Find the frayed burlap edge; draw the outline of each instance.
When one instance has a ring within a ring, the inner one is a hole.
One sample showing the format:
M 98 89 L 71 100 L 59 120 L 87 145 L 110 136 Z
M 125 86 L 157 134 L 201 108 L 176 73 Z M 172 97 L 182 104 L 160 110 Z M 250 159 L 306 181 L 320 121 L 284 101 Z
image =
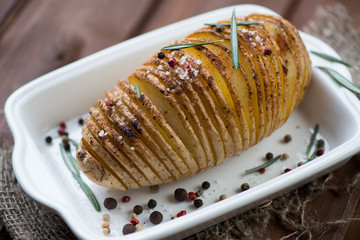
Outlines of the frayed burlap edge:
M 263 204 L 256 208 L 245 212 L 235 217 L 188 237 L 189 240 L 202 239 L 266 239 L 266 229 L 270 222 L 276 221 L 288 229 L 289 234 L 282 237 L 282 239 L 311 239 L 315 236 L 320 236 L 329 229 L 360 219 L 356 218 L 339 219 L 329 222 L 320 222 L 314 219 L 305 218 L 305 207 L 318 195 L 326 191 L 341 191 L 345 188 L 349 191 L 359 181 L 360 172 L 345 186 L 332 186 L 330 182 L 332 175 L 328 175 L 302 187 Z M 0 132 L 0 165 L 1 169 L 0 182 L 0 214 L 10 235 L 14 239 L 76 239 L 62 219 L 35 202 L 25 194 L 17 182 L 13 172 L 11 162 L 12 144 L 3 139 L 11 139 L 8 133 Z M 353 26 L 352 20 L 348 16 L 344 7 L 340 3 L 317 9 L 316 18 L 310 22 L 303 30 L 324 40 L 331 46 L 346 60 L 354 64 L 360 65 L 358 54 L 360 50 L 360 33 Z M 358 77 L 352 72 L 355 82 L 359 83 Z M 4 113 L 0 113 L 1 118 Z

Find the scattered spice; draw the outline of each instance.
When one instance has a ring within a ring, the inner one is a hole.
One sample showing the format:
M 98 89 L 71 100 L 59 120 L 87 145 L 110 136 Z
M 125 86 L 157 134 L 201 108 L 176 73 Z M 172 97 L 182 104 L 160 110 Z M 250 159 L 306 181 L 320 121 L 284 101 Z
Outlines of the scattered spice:
M 177 62 L 177 60 L 173 57 L 168 60 L 168 64 L 172 67 L 176 66 Z
M 116 199 L 115 199 L 111 197 L 107 197 L 109 198 L 105 198 L 104 203 L 103 203 L 105 208 L 111 210 L 111 209 L 115 209 L 117 207 L 117 203 Z
M 199 208 L 203 205 L 203 201 L 200 199 L 196 199 L 193 204 L 194 204 L 195 208 Z
M 202 196 L 204 191 L 201 189 L 199 189 L 196 193 L 197 198 L 198 197 Z
M 287 153 L 283 153 L 280 158 L 281 160 L 285 160 L 289 158 L 289 155 Z
M 265 48 L 264 51 L 264 55 L 267 56 L 271 55 L 272 53 L 272 52 L 271 48 L 267 47 L 269 48 Z
M 113 107 L 114 105 L 114 101 L 110 99 L 107 99 L 109 100 L 105 100 L 107 101 L 105 102 L 107 107 Z
M 155 211 L 151 213 L 149 218 L 150 222 L 156 225 L 162 222 L 163 218 L 163 217 L 162 213 L 158 211 Z
M 78 123 L 78 124 L 82 126 L 84 123 L 84 122 L 83 118 L 79 118 Z
M 66 123 L 64 122 L 60 122 L 59 127 L 65 129 L 66 129 Z
M 67 135 L 62 135 L 61 138 L 63 143 L 65 144 L 69 142 L 69 139 Z
M 174 194 L 175 200 L 180 202 L 184 201 L 187 197 L 187 192 L 186 190 L 182 188 L 179 188 L 175 190 Z
M 287 143 L 291 141 L 292 139 L 291 135 L 288 134 L 284 136 L 284 142 Z
M 102 223 L 101 227 L 104 228 L 109 228 L 109 222 L 106 221 Z
M 58 132 L 59 136 L 61 136 L 65 134 L 66 133 L 65 128 L 59 128 L 57 132 Z
M 318 149 L 316 153 L 316 156 L 320 156 L 324 154 L 324 149 Z
M 268 152 L 265 157 L 266 157 L 267 160 L 269 160 L 273 158 L 273 154 L 270 152 Z
M 125 196 L 122 198 L 122 202 L 130 202 L 131 199 L 130 196 Z
M 134 219 L 131 219 L 130 223 L 135 226 L 138 224 L 139 224 L 139 220 L 135 219 L 137 218 L 132 218 Z
M 216 24 L 215 28 L 216 32 L 223 32 L 225 29 L 224 25 L 220 24 Z
M 68 141 L 67 143 L 65 143 L 63 144 L 65 151 L 70 152 L 70 145 Z
M 149 187 L 151 192 L 153 193 L 157 193 L 159 190 L 159 185 L 153 185 Z
M 103 233 L 106 237 L 107 236 L 110 234 L 110 228 L 103 228 Z
M 165 56 L 164 52 L 159 52 L 157 56 L 158 56 L 159 59 L 164 59 L 165 57 Z
M 143 207 L 140 205 L 135 205 L 133 209 L 133 212 L 138 215 L 142 213 L 143 211 Z
M 157 201 L 153 199 L 150 199 L 147 204 L 148 208 L 152 209 L 156 207 L 157 205 Z
M 204 181 L 201 186 L 202 186 L 203 189 L 206 190 L 210 188 L 210 183 L 208 181 Z
M 299 166 L 299 167 L 305 164 L 303 163 L 305 162 L 301 161 L 300 162 L 299 161 L 297 165 Z
M 245 191 L 249 189 L 250 189 L 250 187 L 248 183 L 243 183 L 241 186 L 241 190 L 244 191 Z
M 140 224 L 138 224 L 135 226 L 136 230 L 137 231 L 141 231 L 143 228 L 144 227 Z
M 52 137 L 51 136 L 47 136 L 45 139 L 46 143 L 51 144 L 52 142 Z
M 319 148 L 323 148 L 325 144 L 324 140 L 320 139 L 317 141 L 317 145 L 315 145 Z
M 130 219 L 136 219 L 137 218 L 137 214 L 133 212 L 133 213 L 130 214 Z
M 129 224 L 124 225 L 122 231 L 123 235 L 125 235 L 130 234 L 135 232 L 136 230 L 135 226 L 129 223 Z
M 227 195 L 225 194 L 223 194 L 219 196 L 219 200 L 221 201 L 225 199 L 227 199 Z
M 180 211 L 179 213 L 177 213 L 176 217 L 180 217 L 185 215 L 188 213 L 184 210 Z
M 196 200 L 197 197 L 195 193 L 193 192 L 189 192 L 188 195 L 189 199 L 192 201 Z
M 102 219 L 104 221 L 110 221 L 110 215 L 106 213 L 107 214 L 103 214 Z
M 259 168 L 259 172 L 262 174 L 265 173 L 266 169 L 264 167 L 260 169 Z
M 284 173 L 286 173 L 292 170 L 291 168 L 286 168 L 284 171 Z

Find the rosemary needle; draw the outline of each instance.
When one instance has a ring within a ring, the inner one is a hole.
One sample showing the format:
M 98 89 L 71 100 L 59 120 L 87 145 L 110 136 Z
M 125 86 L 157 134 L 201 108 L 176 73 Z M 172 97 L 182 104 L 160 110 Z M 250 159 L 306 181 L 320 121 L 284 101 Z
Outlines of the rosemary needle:
M 140 88 L 137 83 L 136 85 L 135 83 L 135 87 L 137 92 L 137 98 L 140 99 L 141 97 L 141 93 Z
M 358 70 L 359 70 L 359 67 L 354 65 L 352 65 L 340 59 L 334 57 L 327 54 L 315 51 L 309 51 L 313 54 L 322 58 L 330 61 L 339 63 L 344 65 L 350 68 L 352 68 Z
M 250 21 L 248 22 L 236 22 L 236 25 L 239 26 L 245 26 L 257 24 L 261 24 L 265 22 L 263 21 Z M 215 26 L 219 25 L 226 26 L 231 26 L 231 23 L 205 23 L 205 25 L 210 26 Z
M 249 169 L 244 172 L 248 173 L 251 173 L 256 172 L 263 168 L 265 168 L 269 166 L 278 160 L 281 156 L 282 155 L 280 155 L 276 156 L 276 157 L 269 160 L 263 164 L 253 168 Z
M 235 68 L 237 71 L 239 66 L 238 51 L 238 44 L 237 29 L 236 20 L 235 9 L 233 9 L 231 21 L 231 27 L 230 25 L 231 31 L 230 35 L 231 45 L 231 54 L 234 68 Z
M 316 137 L 317 134 L 319 130 L 319 124 L 317 123 L 314 128 L 314 130 L 312 134 L 311 138 L 306 151 L 306 157 L 309 158 L 309 156 L 311 149 L 314 144 Z
M 219 40 L 217 41 L 208 41 L 197 43 L 186 43 L 178 44 L 167 46 L 162 48 L 161 50 L 175 50 L 187 48 L 197 46 L 211 44 L 225 41 L 223 40 Z

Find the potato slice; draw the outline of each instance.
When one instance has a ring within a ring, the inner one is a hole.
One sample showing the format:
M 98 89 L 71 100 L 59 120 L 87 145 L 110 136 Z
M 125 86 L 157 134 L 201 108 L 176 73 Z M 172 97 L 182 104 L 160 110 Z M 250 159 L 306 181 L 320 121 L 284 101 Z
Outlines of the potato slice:
M 109 172 L 116 178 L 123 183 L 126 188 L 136 188 L 140 187 L 139 183 L 134 179 L 133 179 L 131 174 L 129 174 L 127 170 L 112 157 L 102 144 L 104 141 L 108 142 L 107 137 L 102 135 L 100 130 L 90 117 L 85 118 L 86 127 L 82 128 L 82 134 L 85 141 L 89 146 L 85 145 L 85 146 L 93 157 L 97 161 Z M 101 136 L 100 138 L 99 133 Z
M 180 79 L 175 81 L 175 75 L 172 79 L 164 73 L 163 70 L 168 64 L 163 65 L 143 66 L 137 69 L 138 71 L 142 71 L 157 77 L 166 89 L 166 90 L 172 94 L 179 104 L 186 117 L 199 138 L 204 148 L 208 153 L 213 153 L 207 155 L 208 161 L 208 166 L 214 166 L 215 160 L 217 156 L 210 138 L 209 137 L 207 132 L 204 127 L 204 121 L 201 120 L 194 108 L 194 103 L 190 100 L 182 87 L 184 85 L 189 85 L 187 84 L 180 84 Z M 167 73 L 170 75 L 170 72 Z
M 108 118 L 105 113 L 110 114 L 114 111 L 113 107 L 108 107 L 103 99 L 97 101 L 98 108 L 94 108 L 89 111 L 92 117 L 96 120 L 98 124 L 109 136 L 109 138 L 116 147 L 112 151 L 112 153 L 116 153 L 116 149 L 122 150 L 137 167 L 146 179 L 148 179 L 148 185 L 155 184 L 155 182 L 163 183 L 175 180 L 175 178 L 162 163 L 144 144 L 139 138 L 137 133 L 132 131 L 128 124 L 124 122 L 123 118 L 122 118 L 117 115 L 113 115 L 113 122 Z M 121 135 L 124 145 L 118 144 L 118 139 Z M 120 160 L 124 160 L 124 157 L 119 159 Z M 134 176 L 135 179 L 140 178 Z
M 171 160 L 156 143 L 152 139 L 145 128 L 143 128 L 142 124 L 136 118 L 123 104 L 118 104 L 121 99 L 116 96 L 112 91 L 107 91 L 106 96 L 114 101 L 115 105 L 114 106 L 114 111 L 104 111 L 110 121 L 116 121 L 120 119 L 124 119 L 123 121 L 127 123 L 131 123 L 132 124 L 127 124 L 132 132 L 136 132 L 137 136 L 138 136 L 140 141 L 149 149 L 154 156 L 155 154 L 156 161 L 161 161 L 162 164 L 171 175 L 173 176 L 174 180 L 179 179 L 183 177 L 176 166 Z M 156 166 L 154 161 L 153 166 Z
M 80 170 L 85 173 L 88 178 L 95 183 L 102 186 L 112 189 L 126 190 L 127 188 L 120 179 L 118 179 L 114 176 L 101 165 L 90 153 L 93 152 L 86 142 L 83 137 L 79 143 L 78 150 L 76 156 Z M 84 146 L 88 146 L 87 148 Z M 96 157 L 99 158 L 101 157 Z
M 239 44 L 239 64 L 244 70 L 246 74 L 246 79 L 251 89 L 251 99 L 254 116 L 255 122 L 256 137 L 256 141 L 252 141 L 253 143 L 259 141 L 263 136 L 266 122 L 264 110 L 264 97 L 263 90 L 261 86 L 261 82 L 259 80 L 257 71 L 255 68 L 255 63 L 254 63 L 250 53 L 246 50 L 242 44 Z M 228 49 L 231 49 L 230 39 L 229 37 L 219 33 L 212 29 L 207 27 L 205 27 L 190 35 L 187 37 L 202 38 L 209 40 L 216 40 L 225 39 L 225 41 L 218 44 L 224 45 L 223 46 Z
M 177 86 L 176 81 L 179 81 L 177 72 L 186 72 L 186 64 L 190 69 L 188 72 L 190 82 L 181 85 L 187 94 L 197 111 L 196 112 L 202 116 L 200 118 L 205 122 L 206 128 L 210 137 L 210 141 L 213 142 L 213 146 L 217 155 L 217 161 L 215 165 L 219 164 L 225 159 L 227 143 L 232 142 L 231 138 L 219 114 L 213 114 L 217 112 L 215 104 L 208 92 L 209 88 L 204 87 L 199 79 L 198 70 L 196 70 L 199 64 L 189 55 L 183 52 L 173 51 L 171 55 L 165 52 L 164 51 L 165 57 L 163 60 L 152 58 L 149 61 L 145 62 L 145 65 L 149 64 L 150 65 L 154 62 L 158 62 L 158 65 L 161 64 L 169 79 L 174 79 L 175 83 L 171 83 L 173 87 Z M 179 59 L 182 59 L 177 68 L 170 67 L 167 61 L 174 56 Z
M 134 85 L 138 84 L 142 92 L 152 100 L 153 104 L 157 107 L 168 123 L 174 130 L 179 137 L 190 150 L 193 154 L 197 163 L 198 169 L 201 171 L 207 168 L 207 155 L 202 145 L 185 115 L 181 110 L 181 108 L 174 97 L 169 94 L 164 87 L 157 78 L 143 72 L 136 71 L 129 76 L 129 82 Z
M 118 94 L 116 98 L 117 100 L 117 105 L 118 109 L 121 106 L 130 111 L 137 120 L 143 124 L 142 127 L 143 131 L 148 131 L 150 136 L 149 142 L 155 142 L 153 145 L 158 145 L 162 150 L 157 151 L 159 155 L 163 151 L 167 157 L 173 161 L 174 165 L 176 165 L 180 172 L 183 177 L 189 176 L 191 173 L 186 163 L 183 157 L 190 156 L 190 152 L 184 152 L 183 155 L 179 155 L 179 153 L 175 151 L 176 147 L 168 143 L 166 135 L 162 130 L 155 126 L 156 124 L 139 106 L 134 103 L 131 99 L 119 86 L 115 86 L 114 91 Z M 156 146 L 153 149 L 158 149 Z
M 183 155 L 184 161 L 188 166 L 189 170 L 192 174 L 200 172 L 199 171 L 195 156 L 193 155 L 174 131 L 169 125 L 162 114 L 160 112 L 155 106 L 149 99 L 149 98 L 142 94 L 140 100 L 137 96 L 137 93 L 134 87 L 124 80 L 120 80 L 118 83 L 118 86 L 123 89 L 138 106 L 144 111 L 146 110 L 146 113 L 153 122 L 156 122 L 156 126 L 160 129 L 165 133 L 164 137 L 169 144 L 173 144 L 175 149 L 178 153 Z

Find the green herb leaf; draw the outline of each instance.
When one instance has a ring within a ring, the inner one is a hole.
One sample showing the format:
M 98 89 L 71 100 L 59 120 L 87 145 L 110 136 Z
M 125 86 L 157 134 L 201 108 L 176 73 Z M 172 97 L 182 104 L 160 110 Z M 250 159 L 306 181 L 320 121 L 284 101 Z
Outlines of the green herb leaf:
M 318 68 L 329 74 L 331 78 L 337 82 L 337 83 L 346 88 L 350 91 L 356 94 L 360 94 L 360 88 L 347 79 L 342 75 L 338 72 L 332 69 L 326 67 L 316 66 Z
M 78 183 L 83 191 L 86 195 L 95 209 L 95 210 L 99 212 L 100 210 L 100 206 L 95 196 L 88 185 L 82 180 L 80 174 L 76 159 L 71 155 L 71 153 L 66 151 L 63 145 L 63 144 L 60 143 L 60 151 L 64 162 L 67 167 L 71 173 L 72 175 Z
M 137 98 L 140 99 L 141 97 L 141 93 L 140 88 L 137 83 L 136 85 L 135 83 L 135 87 L 137 92 Z
M 357 66 L 352 65 L 346 62 L 345 62 L 342 60 L 326 54 L 324 53 L 313 51 L 309 51 L 313 54 L 322 58 L 330 61 L 339 63 L 344 65 L 350 68 L 352 68 L 358 70 L 359 70 L 359 67 Z
M 306 157 L 309 158 L 310 150 L 311 152 L 312 147 L 314 144 L 316 137 L 317 134 L 319 130 L 319 124 L 316 124 L 314 128 L 314 130 L 312 134 L 311 138 L 306 151 Z
M 69 138 L 68 141 L 69 139 L 69 143 L 70 141 L 75 147 L 77 151 L 78 148 L 78 143 L 72 139 Z
M 236 25 L 239 26 L 245 26 L 257 24 L 261 24 L 265 22 L 263 21 L 250 21 L 248 22 L 236 22 Z M 231 26 L 231 23 L 205 23 L 205 25 L 210 26 L 215 26 L 219 25 L 226 26 Z
M 162 48 L 161 50 L 175 50 L 187 48 L 197 46 L 211 44 L 225 41 L 223 40 L 219 40 L 217 41 L 209 41 L 198 43 L 185 43 L 173 45 L 167 46 Z
M 280 155 L 276 156 L 276 157 L 269 160 L 263 164 L 253 168 L 249 169 L 244 172 L 248 173 L 251 173 L 256 172 L 263 168 L 265 168 L 271 165 L 278 160 L 281 156 L 282 155 Z
M 239 63 L 238 54 L 238 44 L 237 29 L 235 11 L 235 9 L 233 9 L 230 29 L 231 27 L 231 34 L 230 32 L 231 38 L 231 52 L 233 63 L 234 68 L 237 70 L 238 70 Z

